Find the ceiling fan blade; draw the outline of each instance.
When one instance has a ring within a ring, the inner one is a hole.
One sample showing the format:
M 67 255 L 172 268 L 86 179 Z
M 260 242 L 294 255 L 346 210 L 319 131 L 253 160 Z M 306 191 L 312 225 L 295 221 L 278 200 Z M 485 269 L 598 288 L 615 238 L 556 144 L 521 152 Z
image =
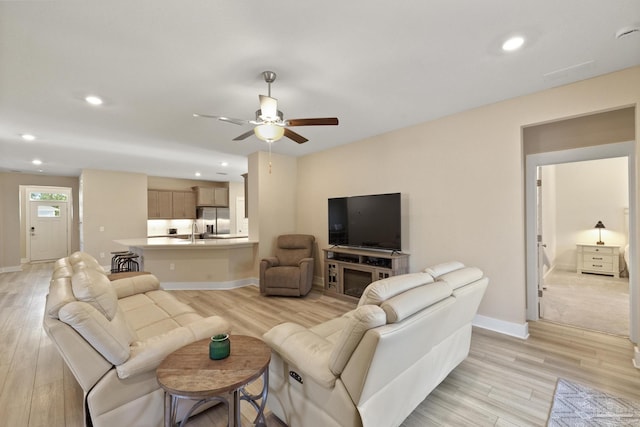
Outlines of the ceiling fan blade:
M 278 118 L 277 103 L 277 99 L 267 96 L 263 95 L 259 95 L 260 102 L 261 114 L 263 120 L 275 120 Z
M 232 118 L 224 116 L 211 115 L 194 113 L 193 115 L 194 117 L 211 118 L 217 119 L 222 121 L 239 125 L 243 125 L 249 122 L 248 121 L 242 119 Z
M 245 139 L 254 134 L 254 130 L 253 129 L 251 130 L 246 132 L 233 139 L 235 141 L 240 141 Z
M 284 136 L 285 136 L 294 141 L 300 144 L 301 144 L 308 141 L 309 140 L 299 134 L 285 127 L 284 132 Z
M 293 119 L 287 120 L 286 124 L 289 126 L 306 126 L 329 125 L 339 125 L 339 122 L 338 118 L 333 117 L 331 118 L 315 118 Z

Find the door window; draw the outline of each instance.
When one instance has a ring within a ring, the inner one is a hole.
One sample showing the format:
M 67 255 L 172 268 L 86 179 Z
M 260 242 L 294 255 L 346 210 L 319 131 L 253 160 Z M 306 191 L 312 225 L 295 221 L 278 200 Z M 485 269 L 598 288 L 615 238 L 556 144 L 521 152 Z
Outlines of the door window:
M 60 217 L 60 206 L 44 205 L 38 205 L 37 208 L 37 216 L 40 218 L 50 217 L 48 218 L 56 217 Z
M 61 193 L 37 192 L 29 192 L 29 199 L 32 201 L 67 201 L 69 197 L 65 194 Z

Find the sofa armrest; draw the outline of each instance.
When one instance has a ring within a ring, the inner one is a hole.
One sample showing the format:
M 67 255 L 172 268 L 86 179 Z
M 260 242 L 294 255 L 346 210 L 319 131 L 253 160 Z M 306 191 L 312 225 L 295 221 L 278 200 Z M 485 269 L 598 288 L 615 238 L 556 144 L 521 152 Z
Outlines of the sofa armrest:
M 314 259 L 312 258 L 304 258 L 299 261 L 299 266 L 302 267 L 305 265 L 312 265 L 313 267 Z
M 265 278 L 266 272 L 269 268 L 274 267 L 279 265 L 279 260 L 275 257 L 267 257 L 262 259 L 260 263 L 259 274 L 259 285 L 261 294 L 266 292 L 266 283 Z
M 307 375 L 324 387 L 331 388 L 335 385 L 336 377 L 329 368 L 329 359 L 333 350 L 333 344 L 329 341 L 298 324 L 288 322 L 276 326 L 263 335 L 263 340 L 277 353 L 285 360 L 292 365 L 301 373 Z
M 152 274 L 144 274 L 142 275 L 118 279 L 111 281 L 111 285 L 115 288 L 118 299 L 120 299 L 137 294 L 145 293 L 151 291 L 160 289 L 160 283 L 156 276 Z
M 266 257 L 261 260 L 261 264 L 264 264 L 266 268 L 269 268 L 279 266 L 279 261 L 277 257 Z
M 211 316 L 197 321 L 185 326 L 177 328 L 160 335 L 152 337 L 142 341 L 138 341 L 133 343 L 130 348 L 130 359 L 115 367 L 119 378 L 124 379 L 149 371 L 155 370 L 164 359 L 171 353 L 182 347 L 191 343 L 217 334 L 228 333 L 230 329 L 229 322 L 218 316 Z M 204 348 L 203 351 L 209 351 Z

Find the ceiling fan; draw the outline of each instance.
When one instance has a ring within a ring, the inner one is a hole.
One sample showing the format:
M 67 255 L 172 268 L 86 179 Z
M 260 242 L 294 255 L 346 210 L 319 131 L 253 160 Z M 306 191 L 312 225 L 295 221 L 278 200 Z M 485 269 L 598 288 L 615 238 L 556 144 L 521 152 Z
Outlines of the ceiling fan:
M 260 109 L 255 112 L 256 120 L 247 120 L 215 115 L 201 114 L 192 114 L 196 117 L 213 118 L 226 122 L 241 125 L 250 124 L 256 126 L 251 130 L 246 132 L 233 139 L 235 141 L 243 140 L 254 134 L 260 139 L 269 142 L 273 142 L 280 139 L 284 136 L 300 144 L 309 140 L 288 127 L 305 126 L 332 125 L 338 125 L 338 118 L 333 117 L 325 118 L 314 118 L 292 119 L 285 120 L 282 111 L 278 110 L 277 102 L 276 98 L 271 97 L 271 84 L 276 80 L 276 73 L 272 71 L 265 71 L 261 73 L 268 86 L 268 95 L 259 95 L 260 105 Z

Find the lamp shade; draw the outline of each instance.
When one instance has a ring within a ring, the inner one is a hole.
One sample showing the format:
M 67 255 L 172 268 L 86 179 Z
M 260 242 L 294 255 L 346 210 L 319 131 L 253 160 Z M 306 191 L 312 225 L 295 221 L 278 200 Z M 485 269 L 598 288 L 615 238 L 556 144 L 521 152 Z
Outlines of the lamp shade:
M 596 225 L 593 227 L 596 228 L 602 229 L 606 228 L 604 224 L 603 225 L 602 221 L 598 221 Z
M 273 124 L 263 124 L 255 127 L 254 130 L 255 135 L 260 139 L 267 142 L 273 142 L 278 140 L 282 138 L 285 132 L 284 127 Z

